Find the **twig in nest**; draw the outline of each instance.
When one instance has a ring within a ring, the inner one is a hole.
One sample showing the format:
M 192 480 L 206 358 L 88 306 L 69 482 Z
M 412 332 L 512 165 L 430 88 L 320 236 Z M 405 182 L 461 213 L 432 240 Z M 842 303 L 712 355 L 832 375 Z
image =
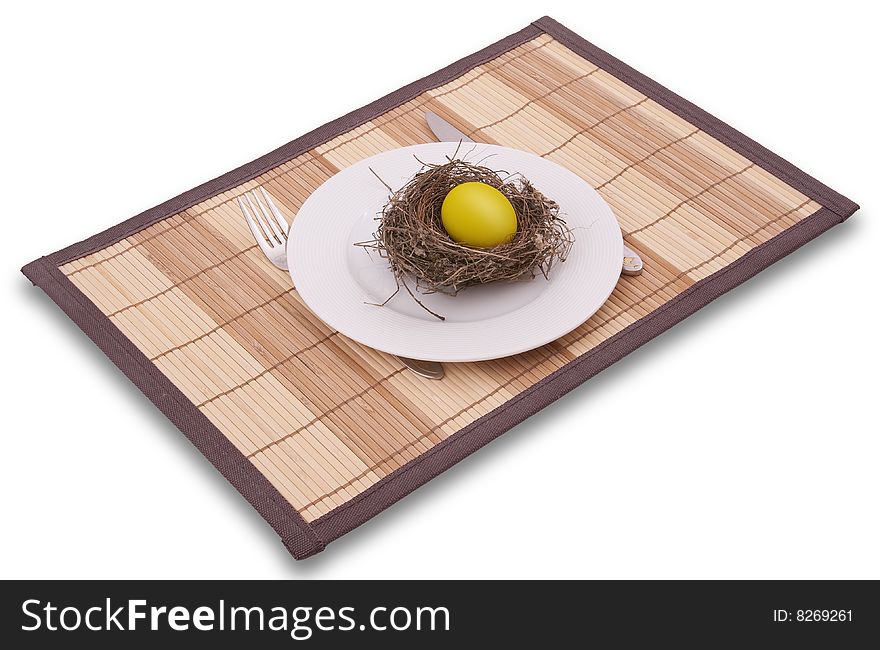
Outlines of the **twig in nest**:
M 392 194 L 381 214 L 373 240 L 355 244 L 375 251 L 388 260 L 397 282 L 427 311 L 442 320 L 441 316 L 426 307 L 407 284 L 407 278 L 415 278 L 415 289 L 424 293 L 440 292 L 452 295 L 469 286 L 491 282 L 533 279 L 539 271 L 546 278 L 555 262 L 564 261 L 574 241 L 574 236 L 559 214 L 559 205 L 546 197 L 521 175 L 508 175 L 504 178 L 492 169 L 457 159 L 441 164 L 427 164 L 403 187 Z M 441 206 L 449 191 L 464 182 L 482 182 L 498 189 L 512 204 L 518 220 L 517 233 L 511 241 L 489 249 L 474 248 L 457 243 L 447 233 L 441 222 Z
M 393 193 L 393 189 L 380 177 L 372 167 L 368 167 L 368 168 L 373 175 L 387 188 L 389 192 Z

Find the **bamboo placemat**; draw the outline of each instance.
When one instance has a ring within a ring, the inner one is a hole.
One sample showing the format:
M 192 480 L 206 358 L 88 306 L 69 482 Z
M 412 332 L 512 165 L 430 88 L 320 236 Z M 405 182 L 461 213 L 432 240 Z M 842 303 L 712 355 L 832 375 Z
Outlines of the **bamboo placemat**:
M 700 307 L 853 213 L 858 206 L 711 116 L 545 17 L 506 39 L 294 141 L 261 158 L 87 240 L 27 265 L 22 272 L 46 291 L 194 443 L 266 518 L 296 558 L 310 555 Z M 528 150 L 568 167 L 592 184 L 613 208 L 628 242 L 644 258 L 645 270 L 639 277 L 623 276 L 608 302 L 588 322 L 558 341 L 528 353 L 489 362 L 447 365 L 443 381 L 423 380 L 408 372 L 392 357 L 364 347 L 327 328 L 302 304 L 287 274 L 270 265 L 253 242 L 235 198 L 255 186 L 266 186 L 291 221 L 308 195 L 334 173 L 367 156 L 404 145 L 434 141 L 423 119 L 427 110 L 437 112 L 477 140 Z

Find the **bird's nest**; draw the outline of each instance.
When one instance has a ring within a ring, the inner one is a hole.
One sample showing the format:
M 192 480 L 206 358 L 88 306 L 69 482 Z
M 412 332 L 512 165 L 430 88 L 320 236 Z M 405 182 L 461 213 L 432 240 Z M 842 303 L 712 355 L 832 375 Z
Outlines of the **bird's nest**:
M 559 206 L 536 189 L 529 180 L 519 175 L 511 175 L 457 159 L 441 164 L 426 164 L 408 183 L 393 193 L 378 219 L 379 224 L 372 240 L 355 244 L 374 251 L 387 260 L 398 284 L 398 289 L 388 300 L 402 287 L 425 309 L 442 320 L 443 316 L 428 309 L 418 298 L 414 289 L 424 294 L 438 292 L 454 295 L 469 286 L 500 281 L 518 281 L 534 279 L 539 273 L 547 277 L 552 266 L 565 259 L 574 241 L 573 234 L 559 214 Z M 460 184 L 475 181 L 487 184 L 499 190 L 512 203 L 518 222 L 517 232 L 511 241 L 488 249 L 471 247 L 455 242 L 446 231 L 441 220 L 441 206 L 449 191 Z

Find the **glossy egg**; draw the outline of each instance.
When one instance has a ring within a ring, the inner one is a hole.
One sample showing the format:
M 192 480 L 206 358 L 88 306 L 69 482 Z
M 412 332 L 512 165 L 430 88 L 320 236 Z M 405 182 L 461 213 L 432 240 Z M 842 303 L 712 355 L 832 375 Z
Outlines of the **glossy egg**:
M 517 219 L 515 211 L 509 200 L 497 189 L 487 184 L 479 182 L 467 182 L 456 186 L 446 195 L 441 208 L 441 218 L 444 228 L 456 242 L 468 246 L 482 248 L 490 248 L 509 242 L 517 232 Z

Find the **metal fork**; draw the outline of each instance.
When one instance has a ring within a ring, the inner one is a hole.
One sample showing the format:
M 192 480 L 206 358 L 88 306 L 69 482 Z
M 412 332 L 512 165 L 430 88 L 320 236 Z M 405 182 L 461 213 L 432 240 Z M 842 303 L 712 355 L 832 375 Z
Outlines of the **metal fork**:
M 257 243 L 270 262 L 281 269 L 288 270 L 286 250 L 286 245 L 289 229 L 287 222 L 268 192 L 261 185 L 259 188 L 263 201 L 254 189 L 238 197 L 239 206 Z
M 273 265 L 284 270 L 288 270 L 286 247 L 288 239 L 289 227 L 287 221 L 268 192 L 260 185 L 258 194 L 256 190 L 249 191 L 238 197 L 238 204 L 259 247 Z M 402 357 L 397 357 L 404 365 L 417 375 L 431 379 L 442 379 L 444 375 L 443 366 L 437 362 L 419 360 Z

